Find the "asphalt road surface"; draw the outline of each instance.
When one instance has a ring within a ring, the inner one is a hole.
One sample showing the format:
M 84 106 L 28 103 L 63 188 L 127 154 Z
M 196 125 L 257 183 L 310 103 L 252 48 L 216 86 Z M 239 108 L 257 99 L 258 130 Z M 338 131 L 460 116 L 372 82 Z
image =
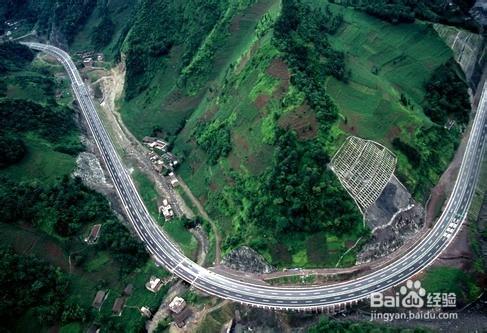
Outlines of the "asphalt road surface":
M 129 219 L 135 231 L 155 260 L 171 272 L 206 293 L 233 301 L 266 308 L 293 310 L 312 310 L 344 304 L 368 298 L 372 292 L 382 291 L 401 283 L 433 262 L 454 238 L 466 217 L 474 192 L 485 148 L 487 101 L 487 89 L 484 89 L 474 121 L 457 180 L 443 213 L 429 233 L 416 247 L 398 260 L 383 268 L 353 280 L 322 286 L 295 287 L 269 286 L 242 281 L 234 277 L 223 276 L 210 271 L 193 262 L 185 256 L 157 224 L 143 203 L 129 175 L 121 162 L 97 113 L 91 97 L 75 65 L 67 53 L 55 47 L 37 43 L 24 43 L 31 48 L 51 55 L 61 62 L 69 74 L 75 95 L 92 133 Z

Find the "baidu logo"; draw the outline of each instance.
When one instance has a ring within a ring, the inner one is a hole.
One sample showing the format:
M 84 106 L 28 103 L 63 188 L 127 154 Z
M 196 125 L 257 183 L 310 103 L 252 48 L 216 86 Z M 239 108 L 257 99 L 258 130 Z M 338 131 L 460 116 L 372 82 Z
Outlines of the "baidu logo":
M 392 296 L 387 296 L 380 293 L 372 293 L 370 297 L 371 307 L 374 308 L 398 308 L 400 307 L 410 309 L 415 308 L 419 309 L 424 307 L 433 308 L 439 308 L 456 307 L 456 295 L 453 293 L 427 293 L 425 289 L 421 286 L 421 282 L 418 280 L 414 281 L 409 279 L 404 285 Z
M 420 308 L 424 306 L 424 300 L 423 298 L 426 294 L 426 290 L 421 287 L 421 282 L 418 280 L 413 282 L 412 280 L 408 280 L 405 286 L 400 287 L 401 302 L 401 306 L 405 308 Z

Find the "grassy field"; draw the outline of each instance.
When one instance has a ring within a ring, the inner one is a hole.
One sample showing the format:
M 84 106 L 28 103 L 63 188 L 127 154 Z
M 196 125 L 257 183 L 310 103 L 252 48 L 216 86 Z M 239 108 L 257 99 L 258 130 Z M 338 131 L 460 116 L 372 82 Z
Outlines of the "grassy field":
M 348 251 L 355 243 L 360 236 L 361 229 L 358 225 L 356 229 L 350 232 L 339 236 L 328 234 L 321 232 L 313 234 L 297 233 L 283 237 L 267 252 L 262 253 L 266 259 L 281 268 L 292 267 L 310 268 L 325 267 L 335 267 L 339 262 L 339 267 L 347 267 L 355 264 L 355 257 L 356 253 L 352 250 Z
M 46 184 L 52 184 L 56 179 L 72 172 L 76 166 L 75 159 L 73 156 L 55 151 L 52 144 L 35 135 L 25 135 L 25 141 L 28 148 L 27 156 L 19 163 L 4 169 L 0 169 L 0 174 L 17 181 L 26 181 L 34 179 Z
M 465 304 L 476 299 L 481 294 L 481 290 L 475 283 L 475 281 L 472 275 L 459 268 L 447 267 L 439 266 L 441 267 L 433 267 L 428 270 L 425 276 L 422 280 L 422 287 L 426 289 L 427 292 L 434 293 L 455 293 L 458 301 L 462 304 Z
M 431 25 L 424 23 L 392 25 L 359 12 L 339 6 L 330 5 L 333 10 L 344 14 L 345 23 L 338 33 L 330 38 L 335 48 L 346 53 L 347 68 L 351 71 L 351 77 L 348 83 L 341 82 L 333 78 L 329 78 L 327 84 L 327 92 L 337 104 L 345 120 L 340 123 L 340 128 L 347 133 L 380 142 L 390 147 L 394 137 L 409 137 L 418 126 L 431 124 L 422 111 L 421 106 L 425 93 L 423 87 L 435 68 L 444 63 L 452 57 L 452 52 L 438 36 Z M 403 106 L 400 102 L 401 93 L 413 104 L 413 109 Z M 320 5 L 325 1 L 319 1 Z
M 220 330 L 224 324 L 228 323 L 234 316 L 234 306 L 231 304 L 227 304 L 216 310 L 206 315 L 201 323 L 196 330 L 197 333 L 211 333 L 216 332 Z

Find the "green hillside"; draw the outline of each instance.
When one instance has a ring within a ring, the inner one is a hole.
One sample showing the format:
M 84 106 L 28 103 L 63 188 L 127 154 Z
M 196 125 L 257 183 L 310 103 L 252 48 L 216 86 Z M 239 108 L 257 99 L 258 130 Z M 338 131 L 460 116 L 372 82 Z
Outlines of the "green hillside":
M 82 51 L 91 50 L 102 51 L 107 61 L 120 58 L 120 48 L 129 30 L 138 5 L 138 0 L 98 0 L 90 15 L 82 26 L 75 34 L 70 46 L 70 50 L 75 51 Z
M 453 115 L 447 111 L 441 119 L 422 111 L 425 106 L 437 114 L 439 96 L 426 93 L 433 75 L 449 77 L 459 82 L 461 111 L 468 112 L 465 106 L 466 86 L 458 70 L 450 61 L 452 54 L 428 23 L 392 24 L 352 9 L 322 1 L 263 1 L 170 3 L 166 6 L 145 7 L 148 3 L 142 3 L 122 48 L 127 56 L 127 74 L 125 96 L 120 108 L 124 121 L 136 136 L 155 135 L 169 139 L 182 162 L 178 172 L 215 220 L 222 234 L 224 252 L 244 243 L 255 248 L 276 265 L 313 267 L 330 266 L 353 264 L 355 251 L 346 251 L 360 239 L 365 241 L 367 234 L 354 204 L 325 165 L 346 137 L 350 134 L 382 142 L 399 156 L 398 175 L 418 200 L 424 200 L 453 155 L 465 117 L 449 131 L 442 126 Z M 213 14 L 184 21 L 185 15 L 209 11 Z

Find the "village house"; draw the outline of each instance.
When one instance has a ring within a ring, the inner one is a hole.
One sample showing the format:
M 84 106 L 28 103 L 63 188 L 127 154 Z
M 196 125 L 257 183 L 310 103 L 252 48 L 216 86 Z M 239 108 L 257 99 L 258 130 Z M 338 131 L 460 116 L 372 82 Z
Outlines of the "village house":
M 123 292 L 124 295 L 127 296 L 131 296 L 133 293 L 133 284 L 128 284 L 125 288 Z
M 147 289 L 152 292 L 156 293 L 157 292 L 161 289 L 162 285 L 162 281 L 161 279 L 156 277 L 157 276 L 151 276 L 149 281 L 145 284 L 146 289 Z
M 151 318 L 152 316 L 152 314 L 149 308 L 144 306 L 140 308 L 140 311 L 141 315 L 147 318 Z
M 102 305 L 108 296 L 108 292 L 104 290 L 99 290 L 96 294 L 92 304 L 93 307 L 99 311 Z
M 93 58 L 89 57 L 83 59 L 83 63 L 84 67 L 89 68 L 93 67 Z
M 164 199 L 161 206 L 159 207 L 159 211 L 160 215 L 162 213 L 165 219 L 168 220 L 172 219 L 174 217 L 174 213 L 172 209 L 172 207 L 169 203 L 167 199 Z
M 100 233 L 101 228 L 101 224 L 97 224 L 92 227 L 92 228 L 89 235 L 85 238 L 85 242 L 91 245 L 91 244 L 95 244 L 98 240 Z
M 93 325 L 90 326 L 86 332 L 89 333 L 98 333 L 100 332 L 100 328 L 97 326 L 93 324 Z
M 168 170 L 169 169 L 175 168 L 178 164 L 178 161 L 175 155 L 169 152 L 164 153 L 161 157 L 165 164 L 169 166 Z
M 142 141 L 149 147 L 151 148 L 160 150 L 165 152 L 166 151 L 169 144 L 165 141 L 157 138 L 145 136 Z
M 169 309 L 174 313 L 176 314 L 179 313 L 185 308 L 186 304 L 185 300 L 182 298 L 178 296 L 177 296 L 173 298 L 169 305 Z
M 123 297 L 118 297 L 115 301 L 112 308 L 112 314 L 116 316 L 121 316 L 125 302 L 125 298 Z
M 170 172 L 168 175 L 171 186 L 174 187 L 178 186 L 179 182 L 174 173 L 175 172 Z
M 168 306 L 172 314 L 172 316 L 177 326 L 180 328 L 184 326 L 188 318 L 192 315 L 192 311 L 186 306 L 186 303 L 184 299 L 180 297 L 176 296 L 171 302 Z

